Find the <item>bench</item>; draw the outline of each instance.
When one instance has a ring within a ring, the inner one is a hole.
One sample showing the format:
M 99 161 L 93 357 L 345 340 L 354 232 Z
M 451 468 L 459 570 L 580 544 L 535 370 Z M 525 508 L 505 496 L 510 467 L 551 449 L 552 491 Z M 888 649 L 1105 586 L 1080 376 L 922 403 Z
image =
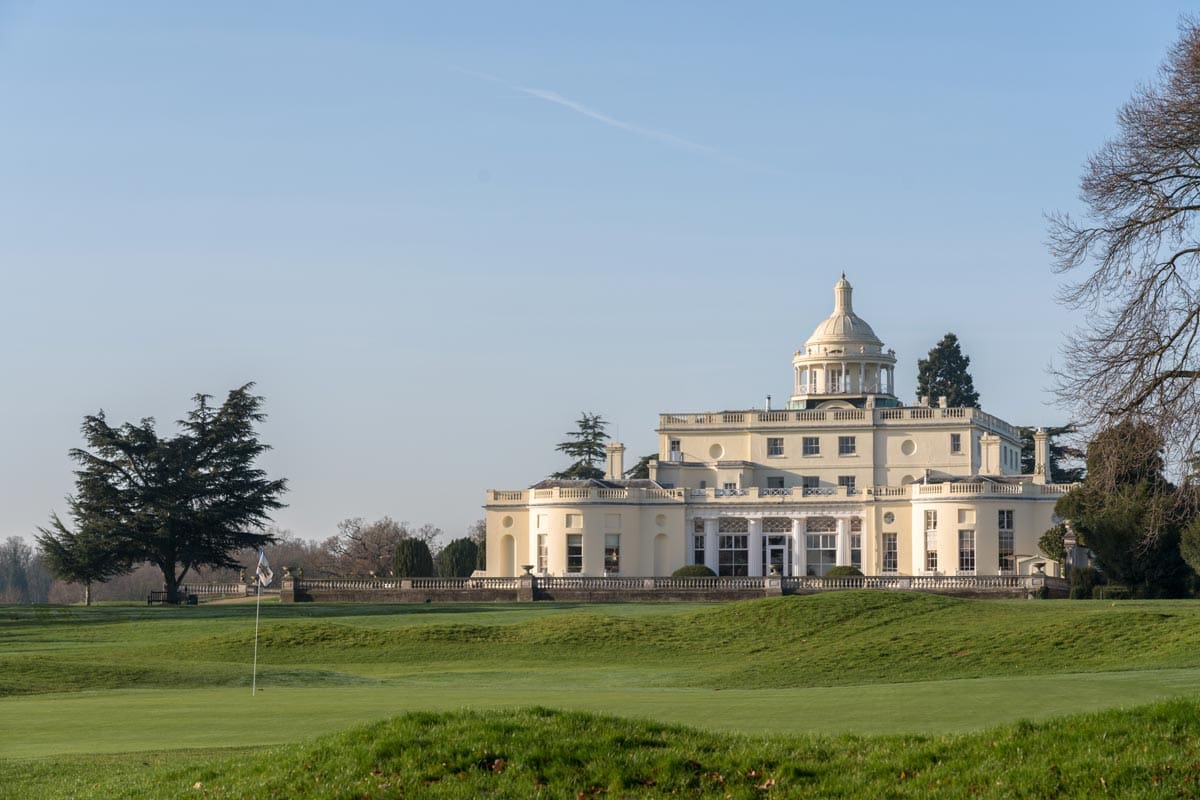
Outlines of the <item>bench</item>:
M 163 605 L 172 604 L 168 597 L 168 592 L 161 590 L 149 591 L 147 602 L 147 606 L 157 604 Z M 198 605 L 198 595 L 192 594 L 180 593 L 175 604 L 185 603 L 188 605 Z

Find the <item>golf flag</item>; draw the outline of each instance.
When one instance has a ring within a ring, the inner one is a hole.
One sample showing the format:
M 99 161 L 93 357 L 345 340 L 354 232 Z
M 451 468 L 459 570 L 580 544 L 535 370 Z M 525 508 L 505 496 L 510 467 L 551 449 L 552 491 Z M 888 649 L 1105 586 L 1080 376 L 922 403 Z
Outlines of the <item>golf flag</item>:
M 260 555 L 256 571 L 256 575 L 260 586 L 264 587 L 269 586 L 273 578 L 273 573 L 266 557 L 264 550 L 260 549 Z

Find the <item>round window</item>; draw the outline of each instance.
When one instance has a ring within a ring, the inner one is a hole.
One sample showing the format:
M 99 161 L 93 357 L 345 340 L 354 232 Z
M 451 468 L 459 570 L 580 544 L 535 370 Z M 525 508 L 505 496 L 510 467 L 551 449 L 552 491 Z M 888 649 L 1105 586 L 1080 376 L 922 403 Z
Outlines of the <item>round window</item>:
M 709 450 L 710 457 L 713 459 L 720 459 L 724 455 L 724 451 L 723 447 L 719 444 L 713 444 Z
M 884 513 L 883 518 L 884 523 L 889 525 L 894 523 L 895 519 L 894 513 L 889 511 Z
M 509 516 L 505 516 L 502 520 L 502 526 L 505 528 L 511 528 L 514 522 L 513 517 Z
M 666 523 L 667 518 L 665 514 L 658 514 L 655 519 L 656 525 L 659 527 L 664 527 Z
M 914 453 L 916 448 L 915 443 L 911 440 L 905 440 L 901 445 L 901 450 L 904 455 L 908 456 Z

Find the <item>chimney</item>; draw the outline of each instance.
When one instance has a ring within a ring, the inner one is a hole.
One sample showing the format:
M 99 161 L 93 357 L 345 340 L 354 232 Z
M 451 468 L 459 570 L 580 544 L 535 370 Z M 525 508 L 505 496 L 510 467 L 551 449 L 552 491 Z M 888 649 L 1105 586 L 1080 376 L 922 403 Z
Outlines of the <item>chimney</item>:
M 1039 484 L 1045 484 L 1050 482 L 1049 469 L 1050 450 L 1049 445 L 1049 436 L 1044 428 L 1040 427 L 1034 432 L 1034 461 L 1035 459 L 1033 482 Z
M 606 445 L 607 459 L 607 466 L 605 478 L 608 480 L 619 480 L 623 479 L 624 473 L 624 462 L 623 458 L 625 447 L 622 443 L 614 442 Z
M 943 395 L 938 397 L 938 408 L 948 408 L 948 401 L 947 397 Z
M 764 409 L 767 413 L 771 411 L 771 395 L 767 393 L 765 400 L 765 405 Z

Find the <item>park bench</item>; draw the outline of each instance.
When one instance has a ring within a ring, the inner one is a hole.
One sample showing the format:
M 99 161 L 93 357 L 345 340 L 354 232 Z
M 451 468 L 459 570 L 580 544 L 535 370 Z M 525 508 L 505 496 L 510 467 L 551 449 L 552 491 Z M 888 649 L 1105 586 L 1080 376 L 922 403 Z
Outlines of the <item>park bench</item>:
M 168 592 L 161 590 L 153 590 L 148 593 L 147 605 L 162 604 L 172 604 L 168 597 Z M 177 604 L 198 605 L 198 595 L 194 594 L 184 594 L 180 593 Z

